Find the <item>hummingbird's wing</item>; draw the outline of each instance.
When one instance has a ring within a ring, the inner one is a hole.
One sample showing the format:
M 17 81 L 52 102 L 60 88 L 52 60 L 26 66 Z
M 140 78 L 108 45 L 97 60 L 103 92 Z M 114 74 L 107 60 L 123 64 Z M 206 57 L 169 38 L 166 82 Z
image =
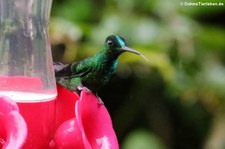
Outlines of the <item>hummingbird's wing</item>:
M 71 66 L 72 74 L 71 78 L 72 76 L 72 78 L 77 77 L 82 77 L 89 73 L 90 71 L 91 73 L 92 67 L 92 60 L 91 58 L 87 58 L 77 63 L 73 63 Z
M 60 62 L 53 62 L 53 65 L 55 73 L 59 72 L 63 69 L 68 66 L 68 64 L 64 64 Z
M 58 62 L 54 62 L 53 65 L 55 73 L 55 77 L 58 79 L 63 77 L 66 76 L 71 76 L 70 65 L 69 64 L 65 64 Z
M 56 78 L 60 78 L 69 79 L 73 78 L 80 77 L 84 76 L 91 71 L 92 67 L 91 66 L 91 58 L 87 58 L 79 62 L 73 62 L 75 63 L 65 65 L 61 63 L 54 63 L 55 73 Z

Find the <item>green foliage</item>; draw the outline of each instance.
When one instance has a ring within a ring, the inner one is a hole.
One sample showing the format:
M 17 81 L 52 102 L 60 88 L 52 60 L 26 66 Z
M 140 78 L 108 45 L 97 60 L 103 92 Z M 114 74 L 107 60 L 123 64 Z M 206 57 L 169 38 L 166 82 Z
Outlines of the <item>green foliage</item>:
M 145 130 L 137 130 L 133 132 L 131 133 L 133 134 L 129 134 L 126 139 L 124 143 L 121 148 L 124 149 L 165 149 L 164 145 L 162 144 L 158 138 L 153 134 Z

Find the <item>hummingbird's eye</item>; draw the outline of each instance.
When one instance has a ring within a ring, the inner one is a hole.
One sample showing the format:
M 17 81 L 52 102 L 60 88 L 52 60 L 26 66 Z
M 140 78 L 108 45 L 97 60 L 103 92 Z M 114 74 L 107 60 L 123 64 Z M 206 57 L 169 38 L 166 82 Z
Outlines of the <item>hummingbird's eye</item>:
M 108 40 L 107 43 L 109 46 L 113 46 L 113 44 L 114 44 L 112 40 Z

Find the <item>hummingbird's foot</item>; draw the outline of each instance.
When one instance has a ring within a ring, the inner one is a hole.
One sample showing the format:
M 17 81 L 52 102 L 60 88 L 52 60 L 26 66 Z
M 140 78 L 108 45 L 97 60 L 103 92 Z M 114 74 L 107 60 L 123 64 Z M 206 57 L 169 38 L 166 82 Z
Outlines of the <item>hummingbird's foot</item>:
M 89 95 L 91 92 L 91 90 L 86 87 L 85 87 L 81 84 L 80 83 L 77 87 L 78 90 L 81 91 L 85 89 Z
M 100 97 L 98 97 L 98 104 L 103 105 L 104 105 L 104 103 Z
M 81 91 L 84 89 L 83 85 L 79 84 L 77 87 L 78 90 Z
M 98 99 L 98 104 L 100 105 L 104 105 L 104 103 L 100 97 L 96 94 L 96 96 Z
M 83 87 L 83 90 L 84 88 L 87 92 L 87 94 L 90 94 L 92 91 L 86 87 Z

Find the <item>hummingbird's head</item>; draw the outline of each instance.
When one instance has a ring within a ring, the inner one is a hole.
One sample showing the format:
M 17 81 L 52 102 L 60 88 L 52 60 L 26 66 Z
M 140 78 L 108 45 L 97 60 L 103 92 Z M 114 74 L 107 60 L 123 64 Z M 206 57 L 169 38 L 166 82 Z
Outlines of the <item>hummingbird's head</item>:
M 118 35 L 111 35 L 107 37 L 105 41 L 105 46 L 107 51 L 108 50 L 113 53 L 118 54 L 118 55 L 124 52 L 130 52 L 135 54 L 140 55 L 141 53 L 135 50 L 128 47 L 127 48 L 126 42 L 124 38 Z

